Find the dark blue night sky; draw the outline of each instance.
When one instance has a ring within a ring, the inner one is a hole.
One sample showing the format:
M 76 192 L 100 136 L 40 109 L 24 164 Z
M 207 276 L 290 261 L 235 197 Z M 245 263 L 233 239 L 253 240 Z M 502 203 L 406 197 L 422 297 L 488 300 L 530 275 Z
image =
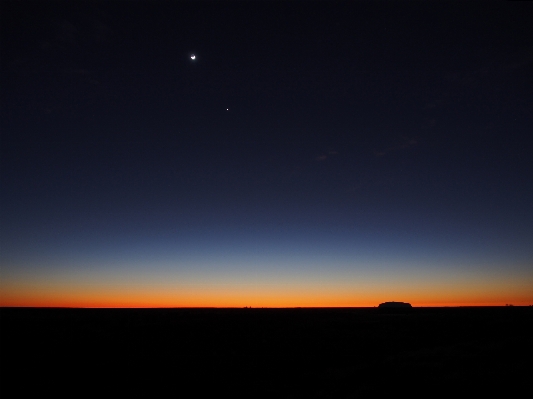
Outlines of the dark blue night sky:
M 533 110 L 533 4 L 522 2 L 65 2 L 5 2 L 1 4 L 1 99 L 0 306 L 373 306 L 385 300 L 403 300 L 426 306 L 533 304 L 533 171 L 532 154 Z

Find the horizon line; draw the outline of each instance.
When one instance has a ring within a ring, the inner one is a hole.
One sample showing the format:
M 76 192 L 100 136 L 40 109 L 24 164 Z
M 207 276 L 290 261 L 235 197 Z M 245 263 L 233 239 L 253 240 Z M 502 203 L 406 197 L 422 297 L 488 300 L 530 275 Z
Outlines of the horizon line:
M 0 305 L 0 308 L 7 309 L 119 309 L 133 309 L 131 310 L 140 309 L 152 310 L 161 309 L 222 309 L 279 309 L 281 310 L 286 309 L 380 309 L 376 306 L 320 306 L 268 307 L 255 307 L 251 306 L 235 307 L 198 306 L 180 307 L 168 307 L 133 306 L 129 307 L 113 306 L 87 306 L 83 307 L 77 306 L 27 306 L 23 305 L 17 306 L 6 306 Z M 520 305 L 507 304 L 503 305 L 453 305 L 431 306 L 416 306 L 412 305 L 411 308 L 507 308 L 518 307 L 522 308 L 529 307 L 533 307 L 533 304 L 525 305 Z

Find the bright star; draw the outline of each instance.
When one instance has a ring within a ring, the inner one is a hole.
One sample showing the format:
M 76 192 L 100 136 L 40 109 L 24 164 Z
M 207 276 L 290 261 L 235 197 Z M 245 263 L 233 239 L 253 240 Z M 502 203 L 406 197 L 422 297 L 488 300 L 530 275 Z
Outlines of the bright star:
M 191 56 L 192 61 L 193 59 L 194 61 L 196 57 L 193 53 Z

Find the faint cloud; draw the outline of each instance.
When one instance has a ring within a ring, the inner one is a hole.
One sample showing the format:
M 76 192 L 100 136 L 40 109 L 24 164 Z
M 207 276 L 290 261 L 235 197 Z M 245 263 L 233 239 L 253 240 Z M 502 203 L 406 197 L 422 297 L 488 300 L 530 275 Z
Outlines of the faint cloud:
M 402 143 L 392 146 L 386 148 L 378 151 L 374 151 L 375 155 L 380 157 L 385 155 L 391 152 L 394 152 L 410 148 L 418 144 L 418 142 L 416 139 L 403 136 L 402 139 Z
M 515 52 L 505 59 L 501 61 L 502 66 L 507 69 L 512 69 L 510 70 L 518 69 L 530 66 L 533 62 L 533 46 L 528 46 L 530 47 L 525 47 Z
M 78 31 L 74 25 L 68 21 L 64 20 L 59 24 L 56 36 L 57 41 L 72 44 L 76 43 L 76 38 Z
M 91 73 L 88 69 L 80 68 L 67 68 L 65 71 L 66 73 L 74 75 L 88 75 Z
M 339 153 L 335 150 L 329 150 L 326 154 L 322 154 L 316 157 L 315 160 L 320 162 L 323 161 L 324 161 L 329 158 L 328 157 L 337 155 Z
M 73 76 L 77 76 L 84 81 L 92 85 L 99 85 L 100 83 L 93 75 L 93 74 L 90 70 L 83 68 L 67 68 L 66 70 L 65 68 L 65 73 Z
M 93 28 L 92 33 L 92 37 L 95 41 L 100 42 L 104 42 L 108 40 L 112 34 L 113 33 L 111 29 L 101 21 L 96 21 Z

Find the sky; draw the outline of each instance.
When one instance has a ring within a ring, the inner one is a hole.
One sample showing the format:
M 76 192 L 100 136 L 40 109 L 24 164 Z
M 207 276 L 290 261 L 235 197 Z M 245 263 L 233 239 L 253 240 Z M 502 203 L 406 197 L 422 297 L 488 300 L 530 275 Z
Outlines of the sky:
M 338 307 L 376 306 L 384 301 L 405 301 L 417 306 L 533 305 L 533 46 L 533 3 L 492 1 L 208 2 L 63 1 L 59 2 L 2 1 L 1 5 L 0 91 L 0 306 L 131 307 Z

